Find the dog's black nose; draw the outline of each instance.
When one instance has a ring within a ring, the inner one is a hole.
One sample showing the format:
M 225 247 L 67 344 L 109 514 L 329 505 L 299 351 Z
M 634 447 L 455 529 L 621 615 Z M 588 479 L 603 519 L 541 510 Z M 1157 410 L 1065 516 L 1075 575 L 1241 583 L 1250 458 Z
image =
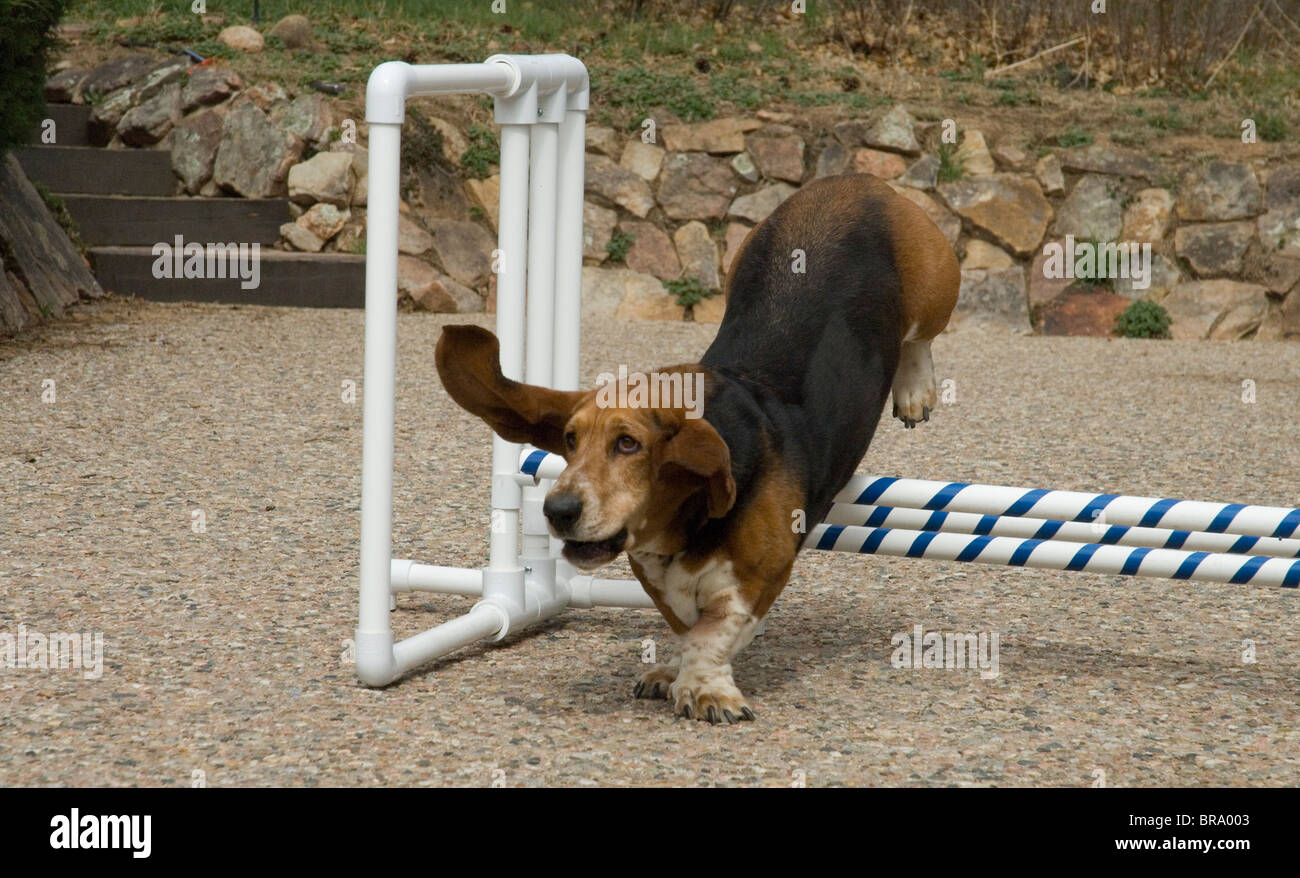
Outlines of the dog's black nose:
M 582 511 L 582 499 L 579 495 L 564 493 L 559 494 L 553 493 L 547 496 L 544 502 L 543 509 L 544 515 L 559 534 L 567 533 L 577 521 Z

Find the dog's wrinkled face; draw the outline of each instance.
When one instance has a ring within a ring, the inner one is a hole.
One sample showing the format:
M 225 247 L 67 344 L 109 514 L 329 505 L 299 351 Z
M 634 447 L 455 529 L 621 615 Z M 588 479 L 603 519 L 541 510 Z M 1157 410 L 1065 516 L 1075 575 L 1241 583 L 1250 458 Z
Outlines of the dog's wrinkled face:
M 668 554 L 680 549 L 680 512 L 692 500 L 709 517 L 723 517 L 734 503 L 735 491 L 726 444 L 703 418 L 689 418 L 683 406 L 630 405 L 626 387 L 611 388 L 621 392 L 562 392 L 506 380 L 499 370 L 497 339 L 489 332 L 472 326 L 447 326 L 438 344 L 437 365 L 445 387 L 456 402 L 485 421 L 504 438 L 565 456 L 568 466 L 547 496 L 544 509 L 552 534 L 565 542 L 564 557 L 580 568 L 592 569 L 613 561 L 623 550 L 640 550 Z M 674 367 L 673 373 L 693 367 Z

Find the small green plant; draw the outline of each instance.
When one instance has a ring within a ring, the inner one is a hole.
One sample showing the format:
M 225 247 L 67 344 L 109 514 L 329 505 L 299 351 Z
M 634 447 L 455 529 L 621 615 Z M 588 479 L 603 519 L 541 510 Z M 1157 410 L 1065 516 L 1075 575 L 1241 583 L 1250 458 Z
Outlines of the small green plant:
M 675 280 L 664 281 L 663 284 L 667 291 L 676 297 L 676 303 L 684 307 L 691 306 L 713 296 L 715 292 L 705 287 L 697 277 L 686 277 Z
M 86 247 L 79 235 L 79 231 L 75 221 L 70 212 L 64 199 L 59 195 L 51 191 L 45 184 L 38 180 L 34 180 L 32 184 L 57 222 L 64 230 L 75 247 L 84 255 L 86 251 Z
M 1154 114 L 1150 118 L 1150 124 L 1156 128 L 1167 131 L 1181 131 L 1188 127 L 1189 123 L 1180 113 L 1176 108 L 1163 113 Z
M 1087 145 L 1093 142 L 1093 136 L 1078 126 L 1073 126 L 1057 137 L 1057 145 L 1064 148 Z
M 1166 339 L 1171 337 L 1169 330 L 1171 319 L 1166 309 L 1158 303 L 1145 300 L 1132 302 L 1117 318 L 1115 329 L 1117 335 L 1128 338 Z
M 953 182 L 961 179 L 964 173 L 961 159 L 957 153 L 957 147 L 950 143 L 941 143 L 936 151 L 939 163 L 938 178 L 939 182 Z
M 1267 111 L 1261 111 L 1256 114 L 1256 128 L 1258 136 L 1263 140 L 1271 142 L 1280 142 L 1286 140 L 1288 133 L 1288 127 L 1285 117 L 1280 113 L 1275 113 Z
M 475 124 L 471 124 L 468 129 L 469 146 L 460 157 L 460 165 L 471 178 L 483 179 L 489 176 L 491 164 L 499 164 L 499 144 L 496 133 L 489 127 Z
M 606 251 L 610 259 L 617 262 L 623 262 L 636 238 L 621 230 L 615 230 L 606 244 Z

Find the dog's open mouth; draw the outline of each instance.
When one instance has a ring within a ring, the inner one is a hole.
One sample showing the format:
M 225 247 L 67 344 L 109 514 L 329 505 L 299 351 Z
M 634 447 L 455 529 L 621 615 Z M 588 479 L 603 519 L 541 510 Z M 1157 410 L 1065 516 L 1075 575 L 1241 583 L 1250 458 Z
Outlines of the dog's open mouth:
M 622 551 L 628 535 L 625 527 L 613 536 L 604 540 L 587 542 L 572 540 L 564 540 L 563 557 L 578 567 L 584 569 L 593 569 L 613 561 Z

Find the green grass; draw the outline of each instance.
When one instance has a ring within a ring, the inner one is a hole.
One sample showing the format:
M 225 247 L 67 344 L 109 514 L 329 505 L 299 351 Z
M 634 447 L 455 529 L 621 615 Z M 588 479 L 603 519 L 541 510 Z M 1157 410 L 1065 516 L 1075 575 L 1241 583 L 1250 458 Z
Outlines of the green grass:
M 460 166 L 473 179 L 483 179 L 489 176 L 491 165 L 500 163 L 499 142 L 495 130 L 490 127 L 472 124 L 468 128 L 469 146 L 460 158 Z
M 1091 144 L 1093 141 L 1093 136 L 1082 128 L 1078 126 L 1072 126 L 1056 138 L 1057 145 L 1063 148 L 1067 148 Z
M 937 149 L 937 156 L 939 163 L 939 168 L 937 178 L 939 182 L 951 182 L 959 180 L 963 177 L 964 173 L 961 160 L 957 155 L 957 147 L 950 143 L 940 143 Z

